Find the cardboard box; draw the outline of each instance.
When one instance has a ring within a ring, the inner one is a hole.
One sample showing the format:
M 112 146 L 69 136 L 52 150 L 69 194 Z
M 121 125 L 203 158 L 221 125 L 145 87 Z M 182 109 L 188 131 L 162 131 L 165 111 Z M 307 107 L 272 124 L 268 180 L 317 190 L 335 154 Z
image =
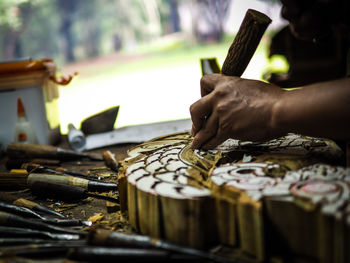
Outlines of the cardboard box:
M 54 61 L 46 59 L 47 60 L 31 60 L 12 62 L 6 62 L 0 63 L 0 143 L 5 150 L 8 143 L 14 141 L 14 127 L 17 121 L 17 98 L 20 97 L 23 103 L 26 113 L 27 118 L 31 123 L 35 131 L 39 144 L 53 144 L 58 142 L 60 133 L 60 126 L 58 110 L 58 101 L 59 97 L 57 84 L 51 80 L 51 76 L 55 73 Z

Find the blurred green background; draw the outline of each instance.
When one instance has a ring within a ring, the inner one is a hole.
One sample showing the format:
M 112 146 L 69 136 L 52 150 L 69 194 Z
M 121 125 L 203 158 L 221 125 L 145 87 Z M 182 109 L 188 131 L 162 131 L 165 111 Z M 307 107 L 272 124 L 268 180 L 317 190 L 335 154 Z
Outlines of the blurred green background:
M 272 18 L 273 22 L 247 69 L 243 77 L 259 79 L 270 65 L 267 59 L 267 48 L 272 34 L 285 23 L 279 18 L 280 4 L 275 0 L 90 0 L 0 0 L 0 60 L 7 60 L 26 57 L 37 59 L 44 58 L 53 58 L 58 68 L 58 74 L 65 75 L 79 72 L 69 85 L 60 87 L 59 112 L 62 133 L 66 133 L 68 123 L 73 123 L 78 128 L 84 118 L 115 105 L 121 105 L 115 128 L 128 125 L 191 117 L 188 107 L 200 97 L 199 81 L 201 76 L 199 58 L 217 57 L 221 66 L 230 45 L 248 7 L 263 12 Z

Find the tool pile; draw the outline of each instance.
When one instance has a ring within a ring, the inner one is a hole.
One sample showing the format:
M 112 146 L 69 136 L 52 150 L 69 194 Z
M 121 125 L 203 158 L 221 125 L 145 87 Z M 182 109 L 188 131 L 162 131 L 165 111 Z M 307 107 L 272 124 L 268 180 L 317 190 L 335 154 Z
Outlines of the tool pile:
M 67 216 L 47 206 L 47 200 L 58 202 L 80 203 L 89 196 L 88 202 L 96 199 L 105 200 L 119 207 L 118 190 L 118 184 L 114 182 L 107 182 L 102 178 L 93 174 L 57 167 L 63 161 L 78 160 L 82 162 L 87 159 L 101 161 L 114 172 L 118 172 L 118 162 L 113 152 L 107 151 L 100 155 L 87 153 L 80 153 L 51 146 L 10 143 L 7 149 L 8 159 L 6 163 L 7 169 L 12 171 L 0 173 L 0 258 L 11 261 L 21 258 L 25 260 L 40 259 L 68 259 L 78 261 L 107 261 L 111 260 L 162 261 L 198 260 L 203 262 L 220 261 L 224 260 L 210 253 L 179 246 L 163 241 L 150 238 L 145 236 L 102 229 L 100 225 L 88 220 L 82 220 Z

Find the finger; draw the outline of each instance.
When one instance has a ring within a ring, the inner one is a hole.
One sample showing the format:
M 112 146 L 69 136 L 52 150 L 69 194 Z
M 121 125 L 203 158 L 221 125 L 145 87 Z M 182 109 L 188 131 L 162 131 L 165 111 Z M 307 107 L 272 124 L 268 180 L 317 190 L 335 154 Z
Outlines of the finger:
M 201 79 L 200 83 L 201 89 L 201 96 L 203 97 L 209 94 L 214 90 L 216 85 L 223 76 L 224 75 L 218 74 L 207 74 L 209 75 L 204 75 Z
M 219 145 L 227 139 L 227 138 L 224 137 L 220 135 L 219 131 L 216 135 L 203 144 L 201 148 L 205 150 L 208 150 L 213 149 Z
M 218 121 L 218 126 L 217 133 L 213 137 L 208 140 L 202 145 L 202 149 L 207 150 L 213 149 L 215 148 L 229 138 L 229 137 L 225 131 L 223 129 L 226 125 L 219 124 L 219 122 Z
M 190 106 L 190 111 L 192 122 L 192 135 L 195 136 L 198 131 L 202 128 L 207 118 L 211 113 L 212 109 L 211 96 L 207 96 L 200 99 L 196 102 Z
M 216 115 L 214 114 L 207 119 L 207 121 L 202 129 L 198 131 L 193 140 L 191 146 L 192 149 L 197 149 L 201 148 L 203 144 L 204 144 L 210 139 L 216 135 L 218 128 L 218 119 Z
M 196 133 L 194 125 L 192 125 L 191 131 L 191 135 L 194 136 L 195 136 L 195 132 Z

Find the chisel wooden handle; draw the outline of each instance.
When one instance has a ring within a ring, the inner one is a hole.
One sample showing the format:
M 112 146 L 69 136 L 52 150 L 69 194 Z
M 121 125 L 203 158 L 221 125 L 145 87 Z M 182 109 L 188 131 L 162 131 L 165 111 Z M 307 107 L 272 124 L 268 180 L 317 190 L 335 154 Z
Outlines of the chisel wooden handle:
M 86 157 L 93 160 L 103 160 L 101 155 L 90 153 L 82 153 L 71 150 L 53 146 L 49 145 L 29 144 L 20 143 L 14 142 L 10 142 L 7 147 L 7 155 L 11 158 L 17 159 L 20 158 L 42 158 L 64 160 L 75 160 L 81 158 Z
M 222 74 L 230 76 L 241 76 L 245 70 L 257 47 L 267 27 L 272 21 L 268 16 L 255 10 L 249 9 L 246 14 L 237 34 L 233 42 L 230 47 L 226 58 L 223 64 L 222 69 Z
M 49 145 L 28 144 L 12 142 L 8 144 L 7 150 L 7 154 L 12 158 L 13 157 L 17 158 L 24 157 L 42 157 L 44 156 L 46 158 L 53 159 L 57 158 L 57 147 L 56 147 Z

